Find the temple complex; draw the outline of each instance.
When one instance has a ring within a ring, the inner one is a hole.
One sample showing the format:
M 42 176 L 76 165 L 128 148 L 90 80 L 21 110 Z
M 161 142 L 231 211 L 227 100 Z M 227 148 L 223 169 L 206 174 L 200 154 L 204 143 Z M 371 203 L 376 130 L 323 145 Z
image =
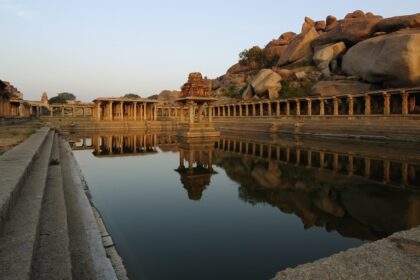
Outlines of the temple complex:
M 0 117 L 29 117 L 29 107 L 28 103 L 23 100 L 23 96 L 21 92 L 15 87 L 7 81 L 0 81 Z
M 199 137 L 203 138 L 210 137 L 216 137 L 220 136 L 220 132 L 215 131 L 212 121 L 212 113 L 213 115 L 212 103 L 217 100 L 211 96 L 211 82 L 206 78 L 203 79 L 201 73 L 189 73 L 188 82 L 183 85 L 181 89 L 182 91 L 181 98 L 177 99 L 180 108 L 179 125 L 177 135 L 183 137 Z M 187 105 L 188 115 L 186 120 L 184 109 Z

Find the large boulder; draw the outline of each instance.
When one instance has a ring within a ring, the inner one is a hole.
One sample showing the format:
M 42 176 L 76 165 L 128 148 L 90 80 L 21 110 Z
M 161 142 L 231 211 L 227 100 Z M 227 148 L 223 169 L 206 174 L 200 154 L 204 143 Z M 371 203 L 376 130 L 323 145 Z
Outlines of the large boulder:
M 364 80 L 371 83 L 381 83 L 387 86 L 400 87 L 420 85 L 420 29 L 410 29 L 369 39 L 359 43 L 349 49 L 347 53 L 343 56 L 342 68 L 347 74 L 359 77 Z
M 308 32 L 311 28 L 315 26 L 315 21 L 312 19 L 308 17 L 305 17 L 304 22 L 301 29 L 301 33 L 303 33 Z
M 350 18 L 345 19 L 334 23 L 332 27 L 327 27 L 327 32 L 323 33 L 317 38 L 312 42 L 312 47 L 339 42 L 342 41 L 350 45 L 356 44 L 356 43 L 369 38 L 374 34 L 376 29 L 376 25 L 383 19 L 379 16 L 372 16 L 374 17 Z
M 308 32 L 302 33 L 293 38 L 293 39 L 288 46 L 284 54 L 279 58 L 278 66 L 285 65 L 308 57 L 312 57 L 312 51 L 311 42 L 316 39 L 319 35 L 317 31 L 312 27 Z
M 332 44 L 331 45 L 321 46 L 315 49 L 314 55 L 313 59 L 317 66 L 326 77 L 330 77 L 330 63 L 345 52 L 346 51 L 346 47 L 343 41 L 338 43 Z
M 310 93 L 311 96 L 319 96 L 326 97 L 338 95 L 357 94 L 371 90 L 374 87 L 370 84 L 364 83 L 356 81 L 346 80 L 339 80 L 337 81 L 320 81 L 313 86 Z
M 258 96 L 263 97 L 261 96 L 266 96 L 270 98 L 270 99 L 274 99 L 278 98 L 278 94 L 281 89 L 281 83 L 280 83 L 282 79 L 280 75 L 270 69 L 262 69 L 252 80 L 250 84 L 254 93 Z
M 417 14 L 402 16 L 393 17 L 384 19 L 378 23 L 376 28 L 378 32 L 393 32 L 401 29 L 408 28 L 415 28 L 420 27 L 420 13 L 417 13 Z
M 252 65 L 242 65 L 238 63 L 236 63 L 227 70 L 227 74 L 237 74 L 247 72 L 252 70 L 257 66 L 250 64 Z

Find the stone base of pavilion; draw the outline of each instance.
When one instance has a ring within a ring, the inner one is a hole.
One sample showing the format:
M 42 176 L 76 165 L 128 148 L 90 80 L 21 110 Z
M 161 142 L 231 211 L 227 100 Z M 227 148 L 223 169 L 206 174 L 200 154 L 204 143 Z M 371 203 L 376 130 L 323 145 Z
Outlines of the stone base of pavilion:
M 178 126 L 178 128 L 176 131 L 176 135 L 177 137 L 188 138 L 196 138 L 203 139 L 216 138 L 220 137 L 220 132 L 215 130 L 213 123 L 183 123 Z

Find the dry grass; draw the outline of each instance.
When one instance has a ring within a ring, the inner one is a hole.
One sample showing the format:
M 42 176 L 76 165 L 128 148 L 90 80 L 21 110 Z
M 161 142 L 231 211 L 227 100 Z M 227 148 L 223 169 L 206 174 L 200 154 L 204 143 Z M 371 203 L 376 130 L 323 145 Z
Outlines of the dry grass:
M 0 126 L 0 154 L 2 154 L 8 150 L 12 148 L 22 142 L 39 129 L 42 125 L 38 122 L 29 122 L 31 123 L 18 124 L 12 125 Z

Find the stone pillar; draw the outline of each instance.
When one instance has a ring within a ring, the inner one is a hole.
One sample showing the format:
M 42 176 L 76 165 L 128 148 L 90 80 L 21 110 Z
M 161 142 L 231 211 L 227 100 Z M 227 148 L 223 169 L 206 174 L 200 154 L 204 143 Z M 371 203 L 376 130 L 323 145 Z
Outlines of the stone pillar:
M 389 115 L 391 113 L 390 94 L 386 92 L 383 92 L 384 104 L 384 113 L 385 115 Z
M 407 162 L 403 162 L 402 165 L 402 185 L 405 187 L 407 187 L 409 183 L 408 178 L 408 164 Z
M 307 154 L 308 159 L 307 166 L 307 167 L 311 168 L 312 166 L 312 151 L 309 150 Z
M 280 116 L 281 111 L 280 110 L 280 103 L 278 100 L 276 103 L 276 115 L 279 116 Z
M 113 119 L 113 101 L 109 101 L 108 105 L 109 107 L 109 120 L 112 121 Z
M 371 99 L 370 95 L 365 94 L 367 95 L 364 96 L 365 100 L 365 115 L 370 115 L 371 113 Z
M 133 116 L 135 122 L 137 119 L 137 102 L 134 102 L 133 105 Z
M 402 115 L 408 115 L 409 112 L 408 107 L 408 93 L 404 90 L 401 95 L 402 97 Z
M 227 111 L 227 116 L 230 117 L 231 117 L 230 105 L 226 105 L 227 109 L 226 107 Z
M 252 116 L 254 116 L 255 118 L 256 114 L 256 107 L 255 103 L 252 103 Z
M 296 104 L 296 115 L 299 116 L 301 112 L 300 107 L 300 100 L 298 99 L 295 100 Z
M 208 105 L 208 119 L 209 123 L 212 123 L 213 109 L 213 105 L 212 107 L 209 103 Z
M 260 116 L 263 116 L 263 103 L 261 102 L 259 103 L 260 111 Z
M 325 114 L 325 108 L 324 99 L 321 98 L 319 99 L 320 103 L 320 116 L 324 116 Z
M 239 116 L 242 117 L 243 116 L 242 107 L 244 105 L 240 104 L 239 107 Z
M 237 115 L 236 111 L 237 113 L 236 109 L 237 105 L 235 103 L 233 106 L 232 104 L 233 110 L 233 116 L 236 117 Z
M 353 176 L 354 172 L 354 159 L 352 154 L 349 154 L 348 157 L 348 174 L 349 176 Z
M 51 107 L 50 110 L 50 117 L 53 117 L 53 107 Z
M 124 103 L 122 100 L 120 103 L 120 120 L 123 121 L 124 119 Z
M 320 159 L 320 168 L 324 168 L 325 162 L 325 153 L 324 151 L 320 151 L 319 153 Z
M 286 115 L 289 116 L 290 114 L 290 102 L 288 99 L 286 102 Z
M 338 116 L 339 114 L 339 104 L 338 100 L 339 101 L 337 97 L 334 97 L 333 100 L 333 114 L 334 116 Z
M 157 106 L 155 103 L 153 106 L 153 112 L 154 112 L 153 116 L 153 120 L 155 120 L 156 122 L 157 118 Z
M 189 123 L 192 124 L 194 123 L 194 104 L 191 100 L 188 104 L 189 118 Z
M 268 115 L 269 116 L 273 115 L 272 114 L 271 102 L 269 102 L 267 103 L 268 109 L 267 107 Z
M 249 115 L 249 108 L 248 104 L 245 104 L 245 116 L 248 117 Z
M 312 116 L 312 99 L 308 98 L 306 99 L 307 103 L 307 110 L 308 116 Z
M 348 102 L 349 100 L 348 107 L 348 115 L 351 116 L 354 114 L 354 101 L 353 96 L 348 96 Z
M 333 167 L 334 171 L 338 171 L 339 169 L 339 155 L 338 153 L 334 153 L 333 156 Z
M 147 103 L 144 103 L 143 106 L 143 118 L 146 122 L 147 118 Z
M 371 172 L 371 160 L 367 158 L 365 158 L 365 177 L 370 178 Z

